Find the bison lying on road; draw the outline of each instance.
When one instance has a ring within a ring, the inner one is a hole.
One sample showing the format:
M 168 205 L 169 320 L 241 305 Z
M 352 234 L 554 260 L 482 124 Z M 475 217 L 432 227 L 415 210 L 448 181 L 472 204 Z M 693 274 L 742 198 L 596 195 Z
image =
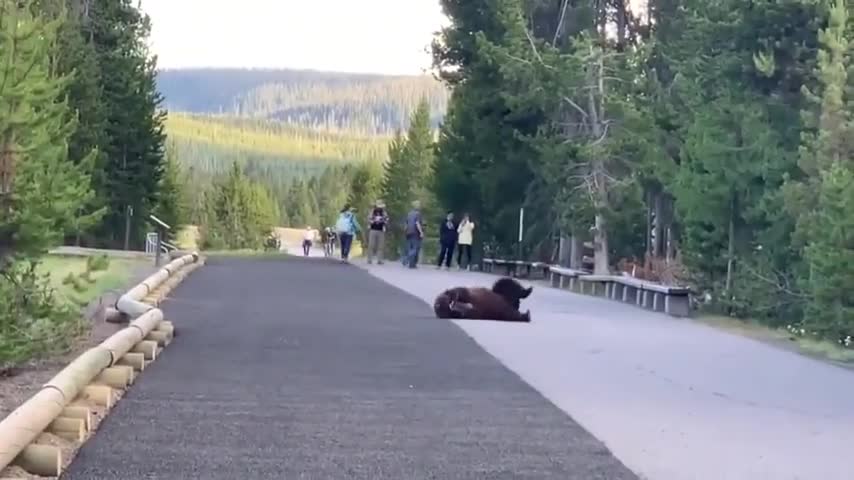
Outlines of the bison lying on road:
M 458 287 L 449 289 L 439 294 L 434 302 L 434 312 L 438 318 L 475 319 L 520 322 L 531 322 L 530 311 L 523 313 L 519 311 L 520 301 L 530 295 L 533 287 L 525 288 L 512 278 L 502 278 L 494 283 L 492 290 L 482 287 Z

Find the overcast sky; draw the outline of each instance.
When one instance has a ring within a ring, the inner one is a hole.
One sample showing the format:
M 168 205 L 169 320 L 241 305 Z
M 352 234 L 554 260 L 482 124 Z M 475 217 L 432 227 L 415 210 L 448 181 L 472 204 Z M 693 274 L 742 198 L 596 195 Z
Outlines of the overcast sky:
M 429 54 L 425 52 L 434 32 L 447 22 L 439 6 L 439 0 L 141 0 L 142 8 L 152 17 L 153 29 L 150 42 L 162 68 L 211 66 L 220 67 L 284 67 L 340 71 L 403 74 L 419 73 L 430 66 Z

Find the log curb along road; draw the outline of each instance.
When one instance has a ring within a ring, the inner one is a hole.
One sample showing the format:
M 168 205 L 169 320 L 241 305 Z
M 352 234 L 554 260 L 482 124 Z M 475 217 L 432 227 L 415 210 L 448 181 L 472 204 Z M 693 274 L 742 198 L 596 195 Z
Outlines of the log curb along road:
M 175 259 L 131 289 L 119 299 L 116 305 L 118 312 L 132 319 L 128 325 L 98 345 L 81 354 L 48 382 L 41 389 L 0 422 L 0 472 L 10 466 L 19 467 L 31 475 L 46 477 L 58 477 L 80 447 L 95 431 L 98 423 L 92 420 L 94 408 L 103 409 L 105 415 L 147 365 L 156 359 L 158 355 L 174 338 L 175 328 L 171 322 L 164 320 L 162 311 L 157 308 L 160 302 L 191 273 L 205 263 L 198 253 L 194 252 Z M 39 438 L 45 432 L 70 443 L 71 454 L 63 458 L 63 451 L 59 446 L 40 442 Z

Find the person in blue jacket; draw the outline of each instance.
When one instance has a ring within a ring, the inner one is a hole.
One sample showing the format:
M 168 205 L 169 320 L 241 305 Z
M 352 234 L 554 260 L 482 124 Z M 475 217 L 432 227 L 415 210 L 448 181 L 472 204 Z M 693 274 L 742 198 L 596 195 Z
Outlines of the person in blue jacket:
M 348 262 L 352 242 L 355 236 L 361 229 L 356 219 L 354 210 L 348 203 L 340 212 L 336 225 L 336 229 L 339 238 L 341 251 L 341 258 L 342 262 Z

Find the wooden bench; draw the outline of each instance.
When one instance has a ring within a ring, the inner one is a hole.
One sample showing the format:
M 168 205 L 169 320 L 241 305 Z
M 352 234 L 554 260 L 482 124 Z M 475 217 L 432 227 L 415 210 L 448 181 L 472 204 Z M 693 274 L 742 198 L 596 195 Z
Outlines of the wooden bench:
M 616 276 L 608 275 L 595 275 L 592 274 L 579 277 L 580 293 L 590 294 L 596 296 L 601 296 L 611 298 L 611 293 Z
M 563 288 L 567 288 L 571 291 L 578 291 L 578 278 L 587 274 L 587 272 L 551 265 L 549 268 L 550 283 L 552 287 L 563 289 Z
M 627 276 L 618 276 L 615 281 L 611 290 L 610 298 L 627 303 L 632 303 L 643 308 L 666 313 L 673 316 L 686 317 L 690 315 L 690 288 L 685 287 L 669 286 L 642 280 Z
M 492 273 L 495 267 L 504 267 L 506 271 L 506 275 L 515 277 L 518 271 L 523 268 L 526 272 L 526 276 L 530 278 L 532 274 L 535 270 L 541 270 L 544 278 L 548 276 L 550 265 L 542 262 L 528 262 L 517 260 L 509 260 L 489 258 L 484 258 L 483 261 L 484 266 L 483 271 L 487 273 Z
M 610 299 L 636 305 L 643 308 L 679 317 L 685 317 L 690 315 L 690 289 L 685 287 L 667 286 L 626 276 L 596 275 L 587 275 L 578 278 L 581 282 L 581 293 L 589 293 L 596 296 L 603 296 Z

